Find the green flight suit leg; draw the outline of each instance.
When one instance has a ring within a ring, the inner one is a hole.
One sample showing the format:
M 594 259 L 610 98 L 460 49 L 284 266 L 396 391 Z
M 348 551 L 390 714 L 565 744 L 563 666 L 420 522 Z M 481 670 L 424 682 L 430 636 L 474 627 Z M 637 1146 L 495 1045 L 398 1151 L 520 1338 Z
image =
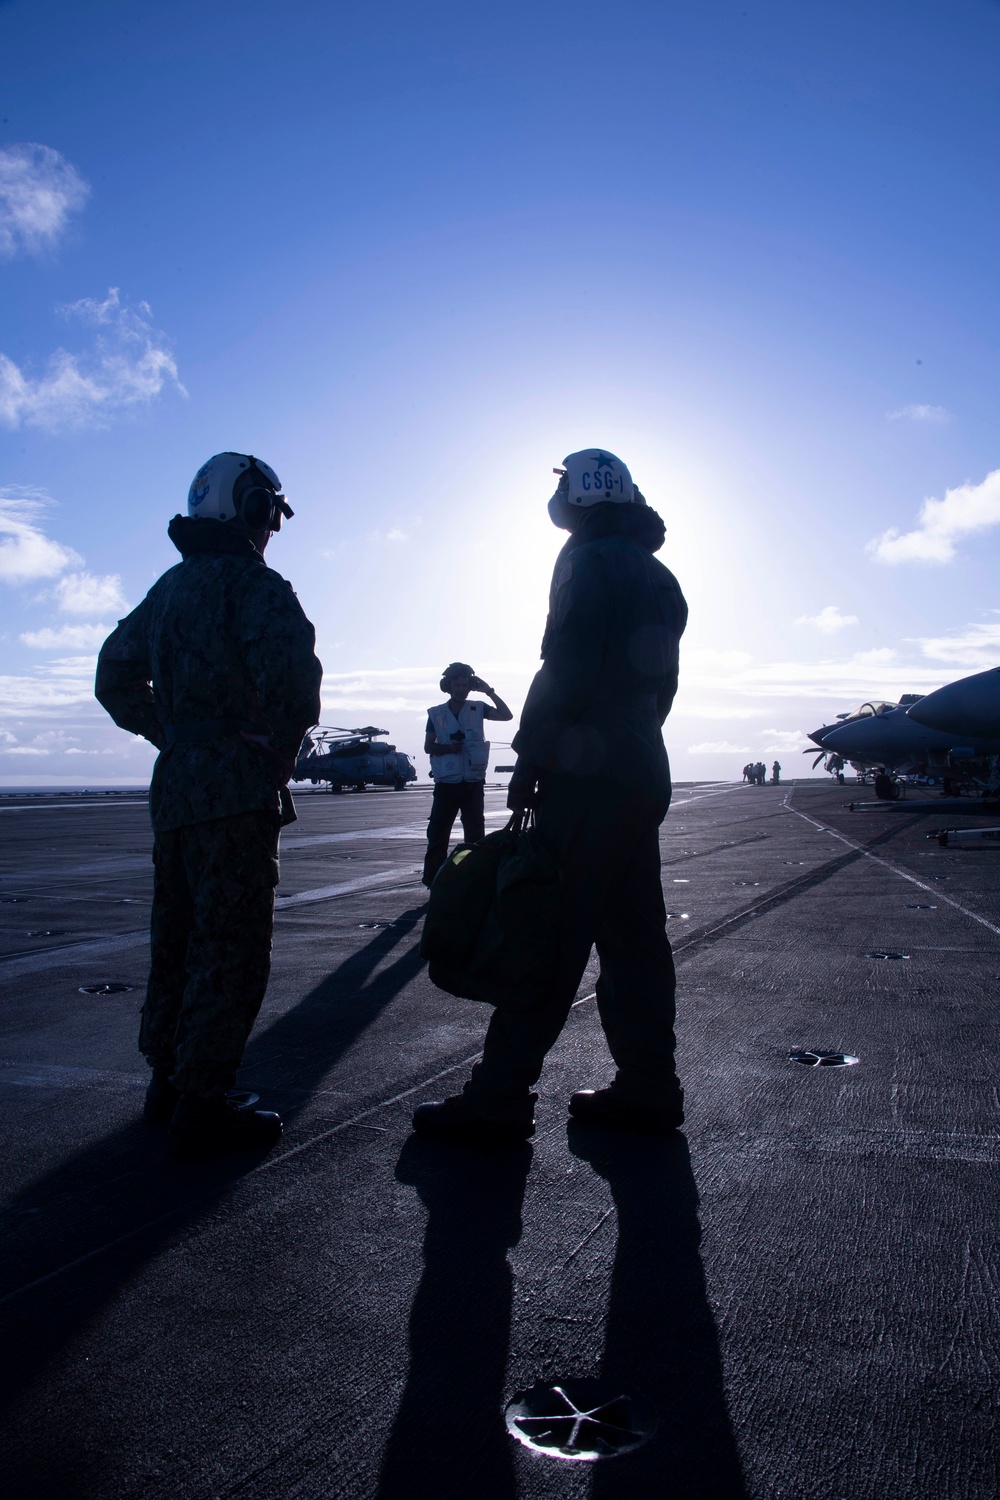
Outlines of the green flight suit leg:
M 597 989 L 599 1013 L 617 1069 L 614 1087 L 624 1102 L 655 1108 L 676 1106 L 681 1096 L 674 1066 L 675 972 L 665 928 L 666 917 L 660 875 L 659 827 L 666 812 L 667 798 L 653 799 L 609 779 L 547 773 L 540 787 L 537 831 L 558 859 L 563 877 L 560 903 L 558 976 L 548 1001 L 530 1008 L 497 1007 L 488 1028 L 482 1061 L 476 1065 L 464 1091 L 479 1113 L 489 1117 L 517 1119 L 531 1113 L 531 1092 L 547 1053 L 563 1029 L 595 943 L 602 967 Z
M 269 976 L 275 888 L 278 882 L 278 816 L 268 812 L 246 812 L 157 834 L 154 845 L 154 895 L 151 922 L 151 965 L 138 1045 L 152 1068 L 172 1070 L 172 1082 L 181 1092 L 217 1099 L 234 1085 L 248 1037 L 262 1003 Z

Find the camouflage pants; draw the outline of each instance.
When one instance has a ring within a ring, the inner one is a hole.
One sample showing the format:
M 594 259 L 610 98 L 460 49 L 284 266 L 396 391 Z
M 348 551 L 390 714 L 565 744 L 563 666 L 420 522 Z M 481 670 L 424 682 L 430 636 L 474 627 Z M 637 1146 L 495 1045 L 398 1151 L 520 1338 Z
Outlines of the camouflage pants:
M 169 1069 L 179 1090 L 207 1097 L 219 1097 L 233 1086 L 248 1037 L 262 1003 L 269 976 L 275 888 L 278 882 L 278 815 L 266 812 L 245 812 L 157 834 L 154 840 L 154 890 L 151 923 L 151 966 L 138 1045 L 151 1067 Z

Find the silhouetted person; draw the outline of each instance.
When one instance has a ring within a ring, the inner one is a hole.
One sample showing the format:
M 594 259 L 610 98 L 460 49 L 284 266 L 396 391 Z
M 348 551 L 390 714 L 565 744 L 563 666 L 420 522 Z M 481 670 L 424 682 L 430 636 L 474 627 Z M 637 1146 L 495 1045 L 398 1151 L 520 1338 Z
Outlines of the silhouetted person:
M 780 777 L 781 767 L 779 762 L 776 760 L 772 765 L 771 780 L 772 784 L 776 785 L 780 784 Z
M 441 1140 L 519 1140 L 533 1134 L 534 1084 L 547 1053 L 562 1030 L 595 943 L 601 961 L 596 1000 L 617 1072 L 611 1087 L 572 1095 L 572 1114 L 614 1127 L 667 1133 L 683 1122 L 682 1095 L 674 1064 L 675 979 L 660 876 L 659 829 L 671 799 L 670 771 L 661 729 L 677 689 L 679 643 L 688 611 L 676 579 L 654 556 L 664 541 L 664 523 L 647 505 L 622 461 L 600 450 L 570 454 L 548 511 L 555 525 L 571 533 L 555 563 L 540 669 L 532 682 L 513 747 L 519 756 L 507 793 L 512 810 L 536 804 L 536 832 L 562 871 L 554 919 L 555 975 L 547 999 L 520 1007 L 515 996 L 494 1010 L 483 1053 L 462 1095 L 415 1110 L 414 1129 Z
M 315 634 L 290 585 L 263 561 L 269 538 L 291 514 L 274 471 L 251 455 L 227 452 L 215 456 L 198 471 L 188 493 L 188 516 L 174 516 L 167 531 L 183 560 L 165 574 L 103 644 L 98 661 L 95 694 L 118 725 L 151 741 L 159 751 L 150 788 L 154 872 L 150 971 L 138 1043 L 152 1071 L 143 1113 L 152 1124 L 169 1124 L 174 1150 L 192 1156 L 271 1146 L 280 1135 L 281 1121 L 275 1112 L 238 1110 L 226 1102 L 268 983 L 280 825 L 295 818 L 287 786 L 304 733 L 319 717 L 320 664 L 314 653 Z
M 509 708 L 465 663 L 453 662 L 445 670 L 440 682 L 440 689 L 450 695 L 445 703 L 429 708 L 424 748 L 430 759 L 434 790 L 427 832 L 428 845 L 423 868 L 423 884 L 429 887 L 448 854 L 448 845 L 456 816 L 461 815 L 464 843 L 473 844 L 484 837 L 484 787 L 490 747 L 483 734 L 483 720 L 510 721 L 513 716 Z M 483 693 L 491 700 L 490 704 L 468 700 L 471 691 Z

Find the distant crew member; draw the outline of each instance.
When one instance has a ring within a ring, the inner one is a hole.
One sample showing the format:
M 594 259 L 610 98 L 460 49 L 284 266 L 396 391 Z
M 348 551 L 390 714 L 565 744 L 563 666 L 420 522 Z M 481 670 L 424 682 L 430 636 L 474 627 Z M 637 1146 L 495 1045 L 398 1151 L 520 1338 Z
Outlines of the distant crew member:
M 755 781 L 757 785 L 764 786 L 766 781 L 766 769 L 765 765 L 762 761 L 758 761 L 755 765 Z
M 272 1146 L 281 1133 L 281 1117 L 270 1111 L 238 1110 L 228 1099 L 268 983 L 280 825 L 295 818 L 287 785 L 304 732 L 319 719 L 320 664 L 314 653 L 314 631 L 289 584 L 265 563 L 263 553 L 271 535 L 291 513 L 274 470 L 249 454 L 218 453 L 199 470 L 188 493 L 188 516 L 174 516 L 167 533 L 182 556 L 108 638 L 99 655 L 95 695 L 119 726 L 152 742 L 160 752 L 152 773 L 150 808 L 154 834 L 150 972 L 138 1043 L 152 1071 L 143 1113 L 149 1123 L 169 1126 L 174 1152 L 191 1158 Z
M 780 763 L 776 761 L 772 764 L 771 779 L 772 784 L 776 785 L 780 784 L 780 776 L 781 768 Z
M 744 766 L 742 775 L 744 782 L 752 783 L 754 779 L 754 767 L 749 763 Z
M 596 1003 L 618 1073 L 609 1087 L 573 1094 L 570 1114 L 595 1125 L 665 1134 L 683 1123 L 683 1096 L 674 1065 L 675 974 L 667 936 L 660 870 L 659 829 L 668 807 L 672 785 L 661 728 L 677 691 L 679 642 L 688 613 L 676 579 L 653 555 L 664 543 L 664 523 L 647 505 L 622 461 L 600 449 L 568 455 L 548 511 L 552 521 L 571 534 L 556 560 L 541 651 L 543 664 L 532 683 L 513 745 L 519 758 L 507 792 L 511 809 L 535 805 L 538 835 L 559 862 L 562 874 L 557 922 L 558 976 L 545 1002 L 528 1008 L 497 1006 L 490 1022 L 483 1053 L 461 1095 L 416 1109 L 414 1129 L 435 1139 L 484 1144 L 518 1142 L 533 1134 L 534 1084 L 571 1008 L 595 942 L 601 963 Z
M 509 708 L 467 663 L 453 662 L 446 668 L 438 686 L 449 695 L 447 701 L 429 709 L 424 748 L 431 761 L 430 772 L 435 784 L 427 833 L 428 844 L 423 871 L 423 884 L 429 887 L 448 854 L 448 846 L 456 816 L 461 815 L 464 842 L 472 844 L 484 837 L 484 786 L 490 747 L 483 733 L 483 720 L 508 721 L 514 716 Z M 482 693 L 491 700 L 489 704 L 469 700 L 470 692 Z

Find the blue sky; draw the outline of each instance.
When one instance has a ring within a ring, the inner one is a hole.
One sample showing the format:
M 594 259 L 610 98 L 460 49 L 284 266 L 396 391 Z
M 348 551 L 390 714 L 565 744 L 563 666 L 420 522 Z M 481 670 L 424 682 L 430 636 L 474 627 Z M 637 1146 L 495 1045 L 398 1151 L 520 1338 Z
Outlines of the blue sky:
M 660 0 L 654 3 L 423 4 L 238 3 L 0 0 L 0 492 L 0 784 L 113 783 L 147 776 L 151 752 L 113 728 L 89 698 L 96 642 L 176 557 L 164 533 L 198 465 L 221 448 L 255 451 L 279 472 L 296 515 L 268 552 L 315 622 L 325 670 L 324 723 L 385 725 L 401 748 L 417 751 L 443 663 L 464 657 L 518 707 L 536 662 L 551 563 L 562 539 L 544 515 L 554 466 L 571 450 L 596 443 L 621 455 L 669 527 L 662 555 L 691 602 L 679 697 L 665 733 L 677 777 L 736 775 L 750 754 L 801 770 L 802 732 L 866 697 L 925 690 L 1000 659 L 1000 439 L 998 435 L 1000 6 L 992 0 Z

